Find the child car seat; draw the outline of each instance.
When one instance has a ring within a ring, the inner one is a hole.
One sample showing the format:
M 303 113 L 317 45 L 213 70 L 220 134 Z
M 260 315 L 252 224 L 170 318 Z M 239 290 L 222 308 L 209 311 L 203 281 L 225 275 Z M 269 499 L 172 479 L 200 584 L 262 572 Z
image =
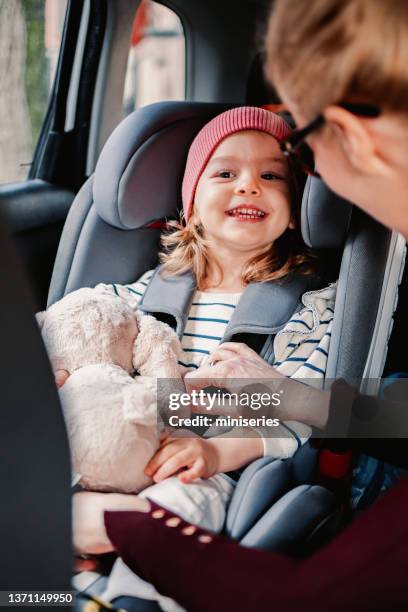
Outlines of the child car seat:
M 232 105 L 204 103 L 167 102 L 144 107 L 126 118 L 115 130 L 103 149 L 94 174 L 84 185 L 76 197 L 66 222 L 56 260 L 49 293 L 48 306 L 74 289 L 103 282 L 130 283 L 156 264 L 160 232 L 160 219 L 175 217 L 180 206 L 180 188 L 187 151 L 194 136 L 207 121 Z M 398 238 L 328 190 L 321 181 L 309 178 L 304 191 L 302 210 L 302 230 L 305 241 L 311 246 L 323 251 L 326 259 L 335 259 L 334 272 L 340 263 L 339 288 L 328 367 L 330 377 L 363 375 L 370 361 L 370 374 L 379 376 L 382 368 L 374 347 L 385 343 L 386 334 L 379 332 L 377 344 L 370 341 L 373 330 L 387 328 L 381 307 L 395 292 L 402 263 L 402 249 Z M 266 457 L 250 465 L 241 477 L 230 506 L 226 527 L 226 533 L 248 545 L 288 552 L 295 546 L 295 542 L 310 535 L 333 512 L 334 496 L 321 486 L 309 485 L 317 452 L 307 445 L 292 460 L 273 462 Z M 95 593 L 104 587 L 95 585 Z M 353 338 L 357 346 L 352 351 Z
M 67 293 L 83 286 L 93 286 L 99 282 L 130 283 L 156 264 L 160 231 L 158 220 L 176 216 L 180 203 L 180 186 L 189 145 L 197 132 L 208 120 L 233 105 L 189 102 L 166 102 L 147 106 L 130 115 L 115 129 L 101 153 L 94 175 L 88 179 L 76 197 L 68 216 L 57 255 L 49 293 L 48 306 Z M 386 329 L 380 307 L 397 287 L 398 275 L 394 273 L 401 268 L 402 256 L 397 257 L 399 240 L 377 223 L 328 190 L 321 181 L 309 178 L 304 193 L 302 211 L 302 229 L 305 241 L 311 246 L 323 251 L 327 260 L 333 252 L 340 262 L 339 289 L 328 368 L 330 377 L 362 375 L 370 356 L 370 375 L 381 375 L 379 359 L 373 359 L 371 336 L 374 329 Z M 356 346 L 352 351 L 353 338 Z

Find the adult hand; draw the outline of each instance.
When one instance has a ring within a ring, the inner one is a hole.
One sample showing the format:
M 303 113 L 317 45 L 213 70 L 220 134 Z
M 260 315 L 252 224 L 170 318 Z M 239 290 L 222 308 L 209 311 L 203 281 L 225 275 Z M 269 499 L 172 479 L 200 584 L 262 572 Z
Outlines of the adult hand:
M 158 450 L 148 463 L 145 469 L 145 473 L 149 476 L 157 483 L 175 474 L 179 473 L 179 480 L 184 483 L 190 482 L 198 478 L 207 478 L 218 472 L 218 458 L 216 449 L 206 440 L 204 440 L 190 432 L 186 432 L 182 430 L 177 434 L 165 439 Z
M 212 385 L 227 387 L 231 391 L 238 384 L 241 389 L 240 379 L 251 379 L 255 382 L 260 379 L 266 380 L 271 379 L 281 380 L 287 378 L 270 365 L 253 350 L 243 343 L 226 342 L 220 345 L 205 361 L 201 367 L 194 371 L 187 373 L 184 379 L 187 392 L 194 390 L 198 390 Z M 230 384 L 227 384 L 227 379 L 233 379 Z
M 271 380 L 271 391 L 284 389 L 284 400 L 280 406 L 273 406 L 272 415 L 285 420 L 296 420 L 314 427 L 324 428 L 328 418 L 330 402 L 330 392 L 319 390 L 286 377 L 264 361 L 258 354 L 243 343 L 228 342 L 222 344 L 211 354 L 203 365 L 193 372 L 189 372 L 184 379 L 187 392 L 191 394 L 194 389 L 198 391 L 210 386 L 222 387 L 233 393 L 243 391 L 248 385 L 243 379 L 252 379 L 249 385 L 260 382 L 266 387 Z M 192 408 L 196 412 L 203 412 L 204 408 Z

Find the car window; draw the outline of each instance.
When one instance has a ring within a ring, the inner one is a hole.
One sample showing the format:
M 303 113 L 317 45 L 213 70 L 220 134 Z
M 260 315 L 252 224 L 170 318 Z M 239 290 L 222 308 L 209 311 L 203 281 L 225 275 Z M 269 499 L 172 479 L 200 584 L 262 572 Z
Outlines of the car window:
M 123 100 L 123 112 L 124 116 L 144 105 L 165 100 L 185 99 L 185 42 L 183 29 L 179 17 L 170 9 L 156 2 L 149 0 L 142 0 L 136 12 L 132 30 L 131 42 L 128 59 Z
M 0 2 L 0 72 L 2 80 L 0 91 L 0 183 L 19 181 L 24 180 L 27 176 L 35 147 L 46 111 L 57 62 L 67 1 L 63 0 L 14 0 Z

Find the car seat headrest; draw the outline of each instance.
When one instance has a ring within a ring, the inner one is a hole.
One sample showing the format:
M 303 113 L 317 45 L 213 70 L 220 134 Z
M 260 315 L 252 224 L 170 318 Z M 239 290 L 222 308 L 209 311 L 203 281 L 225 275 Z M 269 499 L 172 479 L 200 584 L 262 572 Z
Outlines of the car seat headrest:
M 135 229 L 145 226 L 151 222 L 166 217 L 174 217 L 181 205 L 181 183 L 189 147 L 196 133 L 214 116 L 231 107 L 233 105 L 206 103 L 164 102 L 146 106 L 128 116 L 114 131 L 103 148 L 96 167 L 93 186 L 94 203 L 100 217 L 109 224 L 120 229 Z
M 345 240 L 351 219 L 352 207 L 351 203 L 343 199 L 329 190 L 322 180 L 309 176 L 306 182 L 302 202 L 301 219 L 302 235 L 305 242 L 309 247 L 320 249 L 332 249 L 341 247 Z

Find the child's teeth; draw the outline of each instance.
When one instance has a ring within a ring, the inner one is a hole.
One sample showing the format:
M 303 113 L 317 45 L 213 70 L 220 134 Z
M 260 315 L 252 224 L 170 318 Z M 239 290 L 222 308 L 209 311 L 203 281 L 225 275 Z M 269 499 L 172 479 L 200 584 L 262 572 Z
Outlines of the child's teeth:
M 247 216 L 252 219 L 256 219 L 257 218 L 262 217 L 266 214 L 261 211 L 257 211 L 252 209 L 244 208 L 239 208 L 231 211 L 230 214 L 234 216 L 242 215 L 243 216 Z

